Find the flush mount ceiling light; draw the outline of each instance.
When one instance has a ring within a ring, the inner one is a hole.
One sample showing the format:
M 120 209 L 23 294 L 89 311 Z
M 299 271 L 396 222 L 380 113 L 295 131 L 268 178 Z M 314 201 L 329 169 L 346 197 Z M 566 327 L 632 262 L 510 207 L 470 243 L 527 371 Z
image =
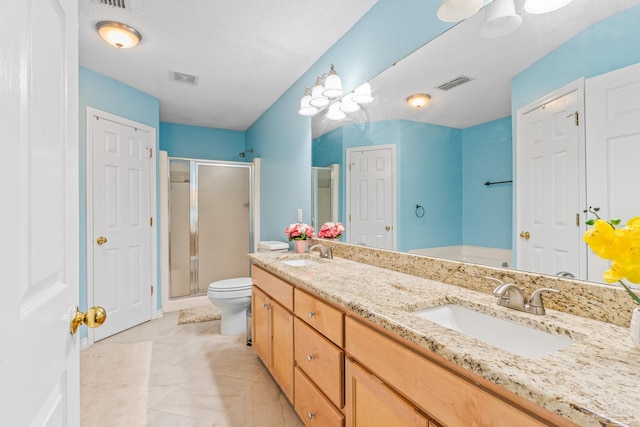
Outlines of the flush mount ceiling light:
M 563 7 L 569 4 L 573 0 L 526 0 L 524 5 L 524 9 L 528 12 L 534 14 L 540 14 L 554 11 Z
M 516 30 L 522 24 L 522 17 L 516 14 L 514 0 L 495 0 L 486 7 L 485 20 L 479 31 L 480 36 L 487 38 L 496 38 L 504 36 Z
M 136 29 L 125 24 L 113 21 L 101 21 L 96 24 L 96 29 L 104 41 L 118 48 L 131 48 L 137 45 L 142 39 L 142 35 Z
M 441 5 L 437 11 L 437 15 L 440 20 L 446 22 L 455 22 L 463 20 L 473 15 L 479 11 L 482 6 L 482 0 L 443 0 Z
M 412 95 L 407 98 L 407 101 L 410 106 L 414 108 L 421 108 L 427 106 L 430 102 L 430 95 L 421 93 L 422 94 L 416 94 Z

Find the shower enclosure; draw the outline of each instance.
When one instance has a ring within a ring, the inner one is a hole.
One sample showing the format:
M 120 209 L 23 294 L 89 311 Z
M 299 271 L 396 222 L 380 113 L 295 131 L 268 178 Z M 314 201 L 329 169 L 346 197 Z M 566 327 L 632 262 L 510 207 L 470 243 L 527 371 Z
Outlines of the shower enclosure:
M 208 286 L 211 282 L 230 278 L 250 276 L 249 261 L 246 254 L 253 251 L 252 202 L 253 165 L 248 163 L 209 161 L 175 158 L 169 158 L 169 231 L 170 299 L 174 299 L 206 294 Z

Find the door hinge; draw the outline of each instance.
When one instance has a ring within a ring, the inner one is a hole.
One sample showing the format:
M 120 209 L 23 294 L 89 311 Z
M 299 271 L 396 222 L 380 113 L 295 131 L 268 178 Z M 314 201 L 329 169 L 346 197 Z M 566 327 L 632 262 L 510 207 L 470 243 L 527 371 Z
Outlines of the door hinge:
M 150 285 L 150 291 L 152 297 L 154 293 L 154 286 L 152 285 Z
M 152 158 L 153 150 L 152 148 L 149 148 L 149 158 Z
M 580 226 L 580 214 L 578 213 L 576 213 L 576 226 Z
M 153 219 L 154 218 L 150 217 L 150 225 L 152 228 L 153 224 Z
M 579 114 L 576 110 L 575 117 L 575 125 L 578 126 L 579 126 Z

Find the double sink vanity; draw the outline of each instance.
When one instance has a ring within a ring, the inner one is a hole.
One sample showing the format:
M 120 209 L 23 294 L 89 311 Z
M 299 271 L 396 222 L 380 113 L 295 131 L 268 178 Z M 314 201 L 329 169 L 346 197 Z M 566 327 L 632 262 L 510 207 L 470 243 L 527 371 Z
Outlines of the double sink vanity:
M 331 260 L 315 254 L 271 253 L 251 254 L 253 284 L 252 312 L 254 348 L 306 426 L 473 426 L 555 425 L 570 426 L 640 426 L 640 406 L 638 402 L 640 354 L 628 335 L 629 304 L 619 289 L 478 266 L 337 243 Z M 528 296 L 541 287 L 556 289 L 561 292 L 545 294 L 546 314 L 541 315 L 506 307 L 509 301 L 492 295 L 497 283 L 487 277 L 517 282 Z

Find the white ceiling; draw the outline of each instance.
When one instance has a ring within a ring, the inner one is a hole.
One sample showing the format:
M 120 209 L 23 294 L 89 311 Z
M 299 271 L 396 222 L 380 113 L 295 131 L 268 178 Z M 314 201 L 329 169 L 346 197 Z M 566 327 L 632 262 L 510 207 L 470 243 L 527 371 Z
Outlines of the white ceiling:
M 160 102 L 160 121 L 234 130 L 245 130 L 263 113 L 343 35 L 375 4 L 376 0 L 203 0 L 125 0 L 126 10 L 103 5 L 97 0 L 81 0 L 79 4 L 79 64 L 158 98 Z M 102 20 L 115 20 L 136 28 L 144 37 L 136 48 L 119 50 L 102 41 L 95 30 L 95 24 Z M 199 76 L 198 86 L 169 80 L 170 70 Z
M 511 115 L 511 79 L 530 66 L 539 59 L 590 25 L 627 8 L 640 4 L 640 0 L 575 0 L 563 8 L 551 13 L 535 15 L 527 13 L 523 8 L 524 0 L 515 0 L 516 12 L 524 18 L 521 27 L 504 38 L 486 39 L 479 36 L 478 31 L 484 20 L 484 10 L 459 24 L 424 46 L 371 80 L 374 102 L 340 122 L 326 120 L 322 112 L 313 118 L 313 136 L 317 137 L 343 124 L 399 119 L 404 119 L 462 129 Z M 431 103 L 428 107 L 420 109 L 410 108 L 405 99 L 414 93 L 426 93 L 432 96 Z M 475 80 L 444 92 L 436 88 L 442 84 L 461 75 L 465 75 Z

